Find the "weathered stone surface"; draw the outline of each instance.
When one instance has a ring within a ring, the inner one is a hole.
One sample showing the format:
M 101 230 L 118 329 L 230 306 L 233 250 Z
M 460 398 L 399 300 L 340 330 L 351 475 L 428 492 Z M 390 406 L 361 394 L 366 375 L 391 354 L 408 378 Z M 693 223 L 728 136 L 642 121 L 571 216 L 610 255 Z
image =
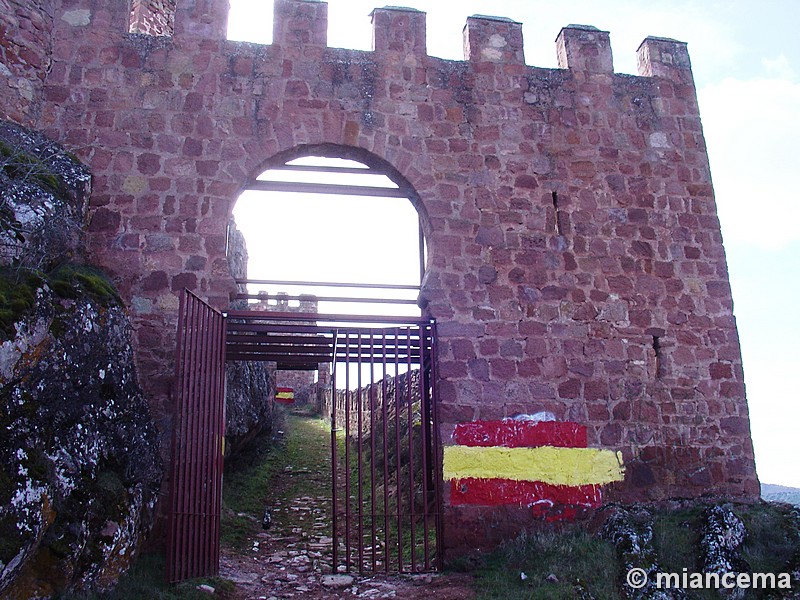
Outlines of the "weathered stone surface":
M 108 589 L 129 566 L 150 527 L 162 473 L 156 432 L 148 406 L 137 383 L 130 341 L 131 329 L 122 307 L 85 297 L 78 300 L 63 299 L 45 287 L 38 289 L 35 310 L 17 324 L 17 335 L 0 346 L 3 372 L 0 376 L 0 420 L 4 432 L 0 446 L 0 590 L 7 598 L 47 597 L 65 589 Z
M 83 250 L 83 230 L 91 187 L 89 171 L 62 148 L 40 134 L 24 129 L 4 120 L 0 125 L 0 226 L 0 265 L 47 270 L 56 263 L 72 259 Z
M 82 259 L 81 234 L 85 219 L 89 177 L 87 170 L 63 149 L 35 133 L 4 123 L 0 124 L 0 193 L 3 257 L 0 279 L 1 326 L 0 331 L 0 488 L 0 593 L 7 599 L 46 598 L 66 589 L 109 588 L 131 563 L 150 527 L 162 476 L 157 433 L 135 374 L 130 322 L 111 283 L 97 269 L 65 261 Z
M 276 364 L 272 363 L 236 361 L 226 363 L 225 451 L 227 456 L 233 455 L 257 436 L 271 430 L 276 386 Z M 246 279 L 248 254 L 244 237 L 236 227 L 235 220 L 231 218 L 228 225 L 228 267 L 233 278 Z M 240 301 L 233 304 L 233 308 L 246 309 L 248 303 Z M 242 291 L 246 291 L 246 286 L 239 286 Z

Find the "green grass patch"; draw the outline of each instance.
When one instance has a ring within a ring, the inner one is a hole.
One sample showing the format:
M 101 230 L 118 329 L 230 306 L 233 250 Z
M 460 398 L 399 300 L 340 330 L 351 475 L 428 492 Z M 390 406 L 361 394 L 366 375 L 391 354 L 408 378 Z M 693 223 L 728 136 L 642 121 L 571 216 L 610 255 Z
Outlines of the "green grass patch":
M 506 543 L 492 553 L 480 556 L 471 556 L 454 561 L 449 566 L 450 570 L 474 572 L 478 600 L 518 599 L 545 600 L 582 598 L 584 593 L 598 600 L 614 600 L 623 598 L 621 588 L 622 566 L 613 545 L 580 529 L 576 526 L 523 534 L 518 539 Z M 794 556 L 800 555 L 800 509 L 785 505 L 762 502 L 751 506 L 738 504 L 733 510 L 743 521 L 747 530 L 747 537 L 742 547 L 742 556 L 750 564 L 750 572 L 779 573 L 786 571 Z M 674 510 L 658 510 L 653 512 L 653 545 L 660 570 L 667 573 L 702 572 L 702 561 L 699 543 L 705 505 L 687 506 Z M 720 599 L 717 590 L 690 589 L 691 597 L 697 600 Z M 772 590 L 751 590 L 748 598 L 771 598 Z
M 232 582 L 219 578 L 202 578 L 187 581 L 177 585 L 171 585 L 164 582 L 165 563 L 163 554 L 146 554 L 139 557 L 128 573 L 123 576 L 113 591 L 104 593 L 74 593 L 58 596 L 58 600 L 208 600 L 211 596 L 206 592 L 196 589 L 203 584 L 208 585 L 216 589 L 215 598 L 225 599 L 231 597 L 236 588 Z
M 330 435 L 330 425 L 321 419 L 287 415 L 284 429 L 286 433 L 275 441 L 265 437 L 252 445 L 244 452 L 229 461 L 226 467 L 223 489 L 223 503 L 221 537 L 222 543 L 230 547 L 239 549 L 247 547 L 251 537 L 261 531 L 261 521 L 266 507 L 272 508 L 278 500 L 285 507 L 284 500 L 304 496 L 317 496 L 330 493 L 329 475 Z M 273 512 L 273 528 L 285 527 L 287 516 L 285 511 Z M 278 418 L 273 427 L 276 432 L 280 427 Z M 312 526 L 313 522 L 304 522 L 293 526 L 303 525 Z
M 573 600 L 581 597 L 582 592 L 589 592 L 593 597 L 608 600 L 622 599 L 616 585 L 617 562 L 614 548 L 611 544 L 577 528 L 565 528 L 559 531 L 527 532 L 480 559 L 478 565 L 472 567 L 475 571 L 478 596 L 481 600 L 498 599 Z
M 771 573 L 781 573 L 794 554 L 800 552 L 800 509 L 786 505 L 761 502 L 744 510 L 734 510 L 744 523 L 748 534 L 744 544 L 743 555 L 750 565 L 752 572 Z
M 122 303 L 113 284 L 103 272 L 96 268 L 86 265 L 67 263 L 60 266 L 47 273 L 26 269 L 18 269 L 6 268 L 0 269 L 0 339 L 11 339 L 16 333 L 14 325 L 35 307 L 37 290 L 46 283 L 60 298 L 73 299 L 88 297 L 106 307 Z
M 3 339 L 11 339 L 16 333 L 14 326 L 25 314 L 33 308 L 36 300 L 36 291 L 44 283 L 40 273 L 22 270 L 22 271 L 5 268 L 0 270 L 0 334 Z

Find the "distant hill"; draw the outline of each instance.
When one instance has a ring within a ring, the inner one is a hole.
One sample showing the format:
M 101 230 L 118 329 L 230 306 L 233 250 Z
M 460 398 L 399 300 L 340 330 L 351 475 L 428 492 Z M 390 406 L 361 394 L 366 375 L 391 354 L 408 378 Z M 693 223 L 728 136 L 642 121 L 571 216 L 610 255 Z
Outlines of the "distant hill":
M 761 495 L 764 500 L 783 502 L 792 504 L 796 506 L 800 506 L 800 489 L 771 484 L 761 484 Z

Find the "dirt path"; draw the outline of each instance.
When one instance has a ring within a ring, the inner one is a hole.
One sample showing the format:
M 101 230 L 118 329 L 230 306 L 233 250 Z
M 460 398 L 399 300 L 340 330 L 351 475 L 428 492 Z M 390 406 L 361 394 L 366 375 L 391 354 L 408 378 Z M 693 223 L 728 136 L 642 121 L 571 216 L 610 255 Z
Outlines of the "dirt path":
M 223 545 L 220 566 L 220 576 L 233 582 L 237 588 L 229 598 L 237 600 L 281 600 L 285 598 L 329 599 L 348 598 L 417 598 L 421 595 L 444 600 L 465 600 L 475 598 L 467 575 L 437 574 L 362 577 L 345 573 L 334 574 L 331 567 L 330 436 L 327 424 L 317 419 L 291 414 L 286 424 L 282 450 L 288 463 L 273 475 L 266 502 L 271 514 L 271 525 L 267 530 L 255 531 L 248 535 L 245 548 Z

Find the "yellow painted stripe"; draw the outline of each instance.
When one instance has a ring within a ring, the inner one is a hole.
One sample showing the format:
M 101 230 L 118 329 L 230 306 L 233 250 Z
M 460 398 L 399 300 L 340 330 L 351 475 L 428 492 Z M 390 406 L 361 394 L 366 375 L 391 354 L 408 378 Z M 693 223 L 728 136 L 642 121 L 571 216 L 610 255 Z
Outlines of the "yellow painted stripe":
M 444 447 L 444 475 L 445 479 L 464 478 L 500 478 L 521 481 L 539 481 L 552 484 L 569 486 L 610 483 L 624 479 L 624 468 L 621 453 L 596 448 L 560 448 L 548 446 L 530 448 L 474 447 L 455 445 Z
M 276 394 L 276 398 L 293 398 L 294 395 L 293 392 L 280 392 Z

